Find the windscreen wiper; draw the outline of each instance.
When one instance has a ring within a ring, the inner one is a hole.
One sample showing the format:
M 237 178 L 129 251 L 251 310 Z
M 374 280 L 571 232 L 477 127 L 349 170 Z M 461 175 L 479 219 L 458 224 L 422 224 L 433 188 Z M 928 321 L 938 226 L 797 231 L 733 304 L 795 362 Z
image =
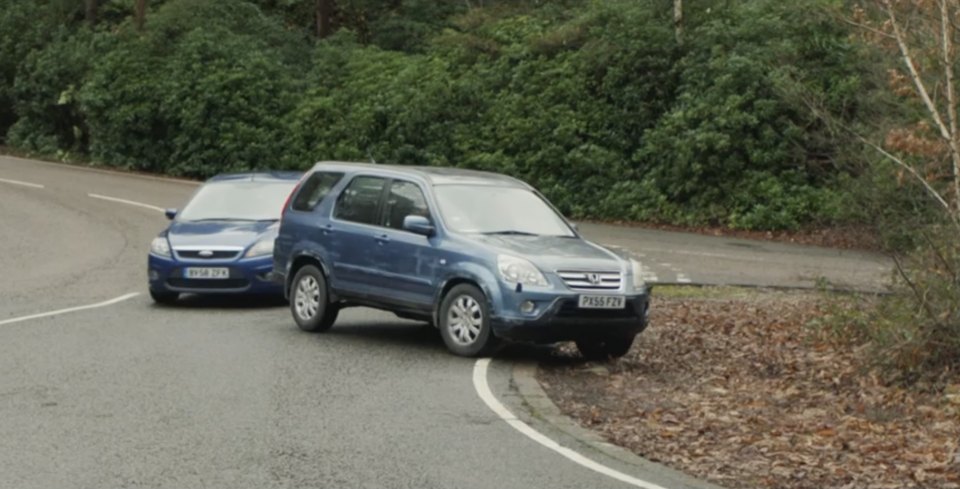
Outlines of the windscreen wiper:
M 540 236 L 539 234 L 535 233 L 528 232 L 516 230 L 498 230 L 500 231 L 495 231 L 480 233 L 486 235 L 512 235 L 533 236 Z
M 188 222 L 216 222 L 220 221 L 220 222 L 224 221 L 231 222 L 255 222 L 255 219 L 235 218 L 206 218 L 202 219 L 189 220 Z

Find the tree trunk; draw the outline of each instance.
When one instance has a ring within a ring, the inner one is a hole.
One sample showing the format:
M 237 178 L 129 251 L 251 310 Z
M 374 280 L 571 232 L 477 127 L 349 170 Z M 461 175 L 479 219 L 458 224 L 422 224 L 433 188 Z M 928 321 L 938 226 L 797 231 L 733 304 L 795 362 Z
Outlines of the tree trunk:
M 958 130 L 957 99 L 954 86 L 954 62 L 953 27 L 951 23 L 951 17 L 950 7 L 947 0 L 940 0 L 941 40 L 944 70 L 948 117 L 950 134 L 950 145 L 952 160 L 952 172 L 954 196 L 954 212 L 960 218 L 960 134 Z
M 98 0 L 85 0 L 85 18 L 88 24 L 92 27 L 96 24 L 97 20 L 98 6 Z
M 682 43 L 683 35 L 683 11 L 682 0 L 673 0 L 673 16 L 676 40 L 678 44 Z
M 144 27 L 145 23 L 145 18 L 147 7 L 147 0 L 135 0 L 135 24 L 138 31 L 142 31 Z
M 319 40 L 327 37 L 332 34 L 332 19 L 335 9 L 334 0 L 316 0 L 315 7 L 316 36 Z

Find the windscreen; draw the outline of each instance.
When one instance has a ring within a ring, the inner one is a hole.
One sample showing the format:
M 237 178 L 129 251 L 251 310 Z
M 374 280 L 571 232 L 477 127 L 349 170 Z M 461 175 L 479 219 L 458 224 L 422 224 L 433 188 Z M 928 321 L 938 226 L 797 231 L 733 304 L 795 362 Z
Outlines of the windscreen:
M 574 234 L 560 215 L 537 194 L 525 188 L 473 185 L 437 185 L 435 191 L 443 221 L 451 230 L 466 233 L 505 234 L 560 236 L 574 236 Z
M 271 182 L 253 181 L 226 181 L 206 184 L 198 191 L 187 205 L 178 215 L 179 220 L 187 221 L 210 220 L 280 220 L 283 204 L 294 188 L 296 181 Z

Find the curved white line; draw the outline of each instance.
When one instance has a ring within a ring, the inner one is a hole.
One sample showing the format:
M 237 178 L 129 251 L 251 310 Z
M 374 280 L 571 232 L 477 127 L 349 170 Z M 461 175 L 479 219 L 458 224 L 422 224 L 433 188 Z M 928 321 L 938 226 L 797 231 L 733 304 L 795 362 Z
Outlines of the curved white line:
M 168 177 L 144 173 L 138 173 L 130 171 L 114 170 L 103 168 L 94 168 L 72 164 L 61 163 L 39 160 L 35 160 L 0 154 L 0 158 L 22 162 L 33 165 L 41 165 L 57 167 L 64 169 L 86 172 L 99 173 L 124 177 L 159 181 L 171 183 L 195 186 L 202 184 L 202 182 L 191 180 Z
M 87 195 L 92 198 L 135 206 L 141 207 L 160 212 L 164 212 L 166 209 L 152 205 L 134 201 L 113 197 L 105 196 L 91 193 Z
M 45 186 L 41 184 L 36 184 L 17 180 L 7 179 L 0 178 L 0 182 L 27 187 L 41 189 L 45 188 Z
M 569 448 L 563 446 L 537 431 L 527 424 L 519 419 L 494 397 L 487 381 L 487 372 L 490 358 L 477 359 L 473 372 L 473 384 L 478 395 L 494 413 L 512 427 L 529 438 L 545 447 L 586 468 L 642 489 L 666 489 L 661 486 L 633 477 L 601 464 L 592 460 Z
M 102 302 L 88 305 L 69 308 L 10 319 L 0 321 L 0 326 L 35 319 L 64 314 L 74 312 L 104 307 L 125 301 L 141 294 L 138 292 L 133 292 Z

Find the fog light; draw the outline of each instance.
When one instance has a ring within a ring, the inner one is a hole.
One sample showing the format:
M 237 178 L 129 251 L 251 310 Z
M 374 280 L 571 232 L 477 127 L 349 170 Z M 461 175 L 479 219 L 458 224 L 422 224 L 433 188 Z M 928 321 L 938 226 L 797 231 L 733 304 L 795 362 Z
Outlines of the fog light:
M 149 273 L 149 279 L 150 281 L 154 281 L 159 280 L 159 273 L 155 270 L 150 270 Z
M 523 302 L 520 307 L 521 312 L 525 314 L 531 314 L 536 309 L 536 304 L 532 301 L 527 300 Z

